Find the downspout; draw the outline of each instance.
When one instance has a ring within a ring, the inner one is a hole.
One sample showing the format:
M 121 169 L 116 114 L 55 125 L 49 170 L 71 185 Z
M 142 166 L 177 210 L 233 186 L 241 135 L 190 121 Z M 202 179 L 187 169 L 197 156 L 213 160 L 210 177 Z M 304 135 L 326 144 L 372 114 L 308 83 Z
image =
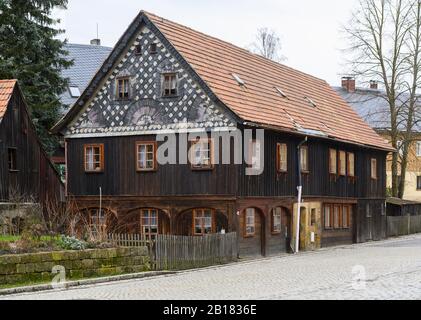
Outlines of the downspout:
M 300 226 L 301 214 L 302 192 L 302 188 L 303 190 L 302 183 L 301 162 L 301 147 L 308 141 L 308 137 L 307 137 L 298 145 L 297 150 L 297 168 L 298 184 L 297 189 L 298 193 L 297 210 L 296 232 L 295 243 L 295 253 L 296 255 L 299 251 L 299 244 Z

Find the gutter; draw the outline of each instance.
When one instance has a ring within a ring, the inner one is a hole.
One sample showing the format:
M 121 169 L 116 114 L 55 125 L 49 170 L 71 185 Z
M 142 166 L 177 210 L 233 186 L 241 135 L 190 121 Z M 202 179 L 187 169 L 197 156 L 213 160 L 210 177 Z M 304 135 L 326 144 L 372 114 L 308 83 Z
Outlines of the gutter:
M 394 148 L 390 147 L 391 148 L 383 148 L 375 146 L 363 144 L 347 140 L 335 138 L 331 136 L 327 135 L 317 135 L 287 128 L 252 122 L 243 122 L 243 125 L 246 125 L 256 127 L 264 128 L 278 132 L 290 133 L 304 138 L 307 137 L 315 138 L 324 139 L 331 141 L 343 143 L 350 144 L 363 148 L 368 148 L 377 150 L 381 151 L 392 152 L 398 152 Z

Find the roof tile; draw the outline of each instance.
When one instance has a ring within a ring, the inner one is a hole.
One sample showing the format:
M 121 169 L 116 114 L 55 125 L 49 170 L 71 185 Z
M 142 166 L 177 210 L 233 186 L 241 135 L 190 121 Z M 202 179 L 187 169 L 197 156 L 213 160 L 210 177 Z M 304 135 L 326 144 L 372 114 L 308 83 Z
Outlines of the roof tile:
M 0 120 L 4 115 L 7 109 L 8 104 L 13 92 L 15 86 L 17 81 L 15 80 L 0 80 Z
M 330 137 L 352 143 L 362 144 L 389 150 L 391 146 L 382 138 L 366 123 L 356 113 L 325 81 L 254 54 L 246 50 L 149 13 L 145 13 L 225 105 L 246 121 L 292 130 L 297 129 L 288 114 L 305 129 L 321 131 L 321 122 L 330 129 L 325 131 Z M 240 86 L 231 74 L 236 74 L 245 82 L 245 86 Z M 273 87 L 278 87 L 287 95 L 288 99 L 283 98 Z M 316 107 L 311 106 L 305 96 L 315 103 Z

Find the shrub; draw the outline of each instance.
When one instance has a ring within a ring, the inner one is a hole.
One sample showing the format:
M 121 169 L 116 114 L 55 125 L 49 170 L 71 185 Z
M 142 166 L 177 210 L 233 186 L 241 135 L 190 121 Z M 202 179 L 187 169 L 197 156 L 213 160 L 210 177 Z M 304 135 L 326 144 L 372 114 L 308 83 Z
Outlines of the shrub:
M 74 237 L 62 236 L 60 240 L 59 239 L 58 244 L 62 250 L 82 250 L 86 249 L 87 246 L 85 242 L 78 239 Z

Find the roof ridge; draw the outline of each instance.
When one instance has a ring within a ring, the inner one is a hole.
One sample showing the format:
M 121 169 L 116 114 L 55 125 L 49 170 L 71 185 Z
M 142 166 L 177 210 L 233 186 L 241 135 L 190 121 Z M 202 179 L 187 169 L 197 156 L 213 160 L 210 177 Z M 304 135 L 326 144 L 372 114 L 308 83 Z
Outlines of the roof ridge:
M 148 18 L 153 17 L 157 19 L 161 19 L 163 23 L 166 21 L 176 25 L 182 28 L 185 28 L 195 33 L 204 36 L 202 37 L 210 38 L 214 40 L 228 45 L 229 46 L 244 52 L 244 53 L 249 55 L 257 59 L 263 60 L 274 65 L 298 72 L 304 75 L 318 80 L 322 82 L 326 82 L 326 80 L 320 78 L 305 72 L 286 65 L 282 63 L 272 60 L 263 56 L 252 52 L 248 50 L 230 42 L 197 30 L 190 27 L 174 21 L 143 10 L 141 10 L 141 13 L 144 13 Z
M 66 43 L 65 46 L 78 46 L 83 47 L 98 48 L 102 48 L 111 49 L 112 51 L 113 47 L 112 47 L 100 45 L 83 44 L 77 43 Z

